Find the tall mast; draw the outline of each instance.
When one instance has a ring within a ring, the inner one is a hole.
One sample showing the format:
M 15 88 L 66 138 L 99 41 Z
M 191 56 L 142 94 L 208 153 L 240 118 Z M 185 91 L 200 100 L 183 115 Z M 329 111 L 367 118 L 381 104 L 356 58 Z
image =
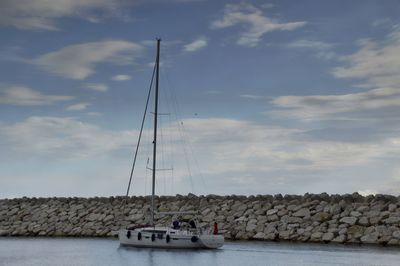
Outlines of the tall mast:
M 154 203 L 155 189 L 156 166 L 156 157 L 157 135 L 157 127 L 158 109 L 158 105 L 159 83 L 159 70 L 160 48 L 160 43 L 161 39 L 157 39 L 157 46 L 156 67 L 156 74 L 155 95 L 154 117 L 154 124 L 153 145 L 153 152 L 152 183 L 152 187 L 151 208 L 151 218 L 150 223 L 153 227 L 154 225 L 154 217 L 155 207 Z

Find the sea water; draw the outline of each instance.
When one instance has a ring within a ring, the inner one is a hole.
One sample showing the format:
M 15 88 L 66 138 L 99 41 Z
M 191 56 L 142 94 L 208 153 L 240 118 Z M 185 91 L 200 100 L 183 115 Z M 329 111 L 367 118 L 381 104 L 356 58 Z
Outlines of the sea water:
M 177 266 L 182 265 L 189 266 L 204 265 L 208 266 L 219 265 L 283 265 L 299 265 L 303 266 L 322 265 L 352 265 L 369 266 L 400 265 L 400 248 L 387 247 L 322 244 L 308 244 L 277 242 L 254 242 L 250 241 L 232 242 L 226 242 L 223 248 L 216 250 L 174 250 L 141 248 L 132 248 L 120 246 L 118 240 L 112 239 L 72 238 L 0 238 L 0 265 L 38 265 L 42 266 L 71 265 L 105 265 L 109 266 L 120 265 L 127 265 L 154 266 L 158 265 L 169 266 Z

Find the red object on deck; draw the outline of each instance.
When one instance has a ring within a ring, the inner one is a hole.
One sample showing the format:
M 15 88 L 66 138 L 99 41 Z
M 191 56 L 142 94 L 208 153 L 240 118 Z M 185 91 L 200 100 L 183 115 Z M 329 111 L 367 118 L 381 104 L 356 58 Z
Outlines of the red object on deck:
M 218 234 L 218 225 L 215 221 L 214 226 L 213 234 L 215 235 Z

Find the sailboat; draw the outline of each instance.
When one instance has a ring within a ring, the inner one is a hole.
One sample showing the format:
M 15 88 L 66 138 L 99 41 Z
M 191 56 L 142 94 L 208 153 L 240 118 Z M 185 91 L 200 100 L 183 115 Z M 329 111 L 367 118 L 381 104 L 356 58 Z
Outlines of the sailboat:
M 157 53 L 155 65 L 153 72 L 153 79 L 155 73 L 154 114 L 153 148 L 152 173 L 152 189 L 150 213 L 150 223 L 146 225 L 137 225 L 121 229 L 118 234 L 119 240 L 121 245 L 125 245 L 137 247 L 164 248 L 187 249 L 200 249 L 204 248 L 213 249 L 222 247 L 224 243 L 224 238 L 223 234 L 219 234 L 217 224 L 214 222 L 214 228 L 199 228 L 196 223 L 197 219 L 195 218 L 188 220 L 175 220 L 171 219 L 171 224 L 163 226 L 156 226 L 155 220 L 155 216 L 169 215 L 175 217 L 191 215 L 195 215 L 195 212 L 158 212 L 155 208 L 155 191 L 156 169 L 157 145 L 157 127 L 159 87 L 160 53 L 160 45 L 161 39 L 157 39 Z M 130 179 L 126 196 L 128 196 L 133 171 L 136 160 L 139 145 L 145 117 L 144 114 L 140 133 Z M 152 85 L 150 85 L 145 111 L 146 115 Z

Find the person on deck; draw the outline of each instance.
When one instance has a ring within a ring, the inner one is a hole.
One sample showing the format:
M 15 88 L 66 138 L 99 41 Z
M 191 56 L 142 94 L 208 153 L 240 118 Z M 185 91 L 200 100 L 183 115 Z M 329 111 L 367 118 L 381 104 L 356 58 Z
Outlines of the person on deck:
M 215 221 L 214 224 L 213 234 L 216 235 L 218 234 L 218 225 Z
M 176 221 L 173 221 L 173 229 L 177 229 L 176 230 L 180 228 L 180 224 L 179 226 L 180 222 L 178 220 L 174 220 Z

